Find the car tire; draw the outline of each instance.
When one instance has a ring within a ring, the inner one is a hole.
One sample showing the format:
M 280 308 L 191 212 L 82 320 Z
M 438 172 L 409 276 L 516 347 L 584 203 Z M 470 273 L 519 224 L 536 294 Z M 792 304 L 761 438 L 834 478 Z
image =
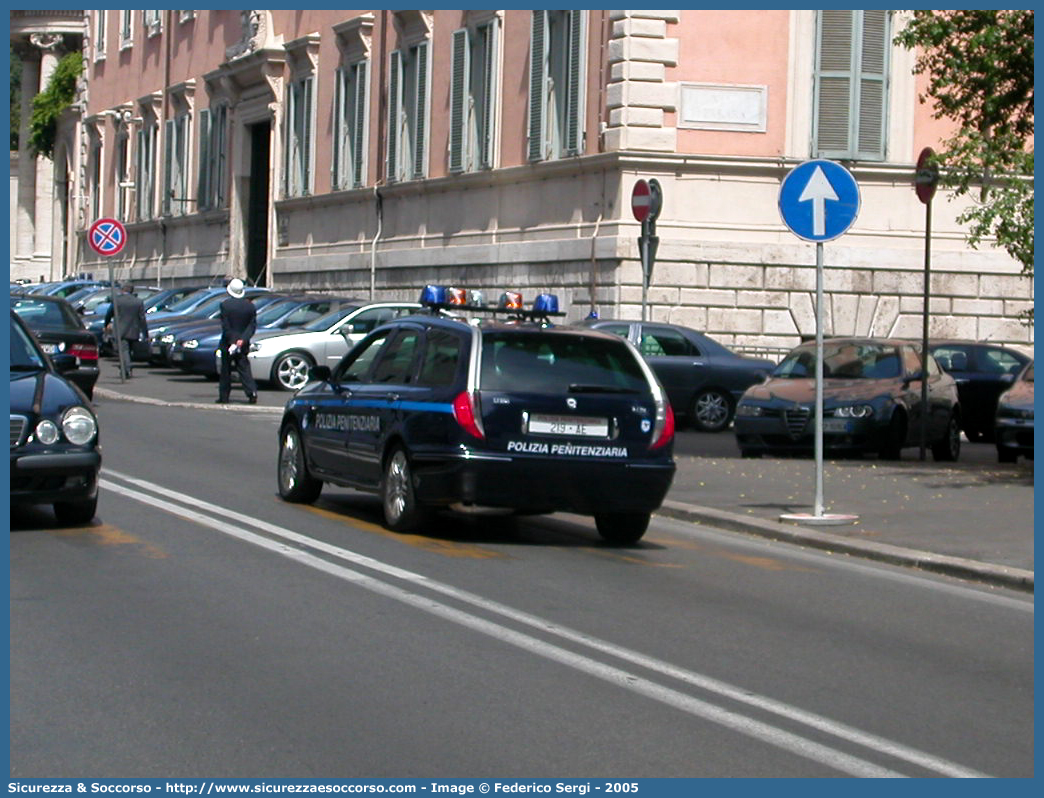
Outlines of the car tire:
M 309 473 L 300 433 L 297 427 L 291 424 L 285 427 L 280 436 L 280 445 L 277 472 L 278 489 L 281 497 L 288 502 L 311 504 L 320 496 L 323 485 L 322 481 L 316 479 Z
M 58 521 L 63 524 L 74 525 L 81 525 L 89 523 L 95 517 L 97 506 L 97 496 L 90 499 L 75 501 L 53 503 L 53 510 Z
M 1016 463 L 1018 457 L 1017 453 L 1006 448 L 998 445 L 997 448 L 998 463 Z
M 901 452 L 906 436 L 906 419 L 902 412 L 895 412 L 892 416 L 889 426 L 879 447 L 879 458 L 887 460 L 900 460 Z
M 272 373 L 272 383 L 281 390 L 288 391 L 295 391 L 304 386 L 308 380 L 308 375 L 315 362 L 309 355 L 299 352 L 288 352 L 279 356 L 273 364 Z
M 732 419 L 733 411 L 732 397 L 727 392 L 720 389 L 710 388 L 698 392 L 694 398 L 690 407 L 690 416 L 691 422 L 696 429 L 705 432 L 720 432 L 727 428 Z
M 411 462 L 405 450 L 401 447 L 396 447 L 387 458 L 380 490 L 381 501 L 386 527 L 397 532 L 406 532 L 416 529 L 425 520 L 426 512 L 416 499 Z
M 932 452 L 934 460 L 941 462 L 954 462 L 958 460 L 961 446 L 960 437 L 961 432 L 959 419 L 956 414 L 951 414 L 944 436 L 932 444 Z
M 633 544 L 642 538 L 648 526 L 651 513 L 631 512 L 605 513 L 595 515 L 595 523 L 600 536 L 609 543 L 616 545 L 626 545 Z

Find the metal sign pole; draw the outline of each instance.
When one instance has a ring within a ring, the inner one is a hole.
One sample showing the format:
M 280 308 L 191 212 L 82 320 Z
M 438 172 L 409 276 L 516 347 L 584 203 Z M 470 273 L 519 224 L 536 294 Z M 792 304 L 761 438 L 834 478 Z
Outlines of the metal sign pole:
M 109 275 L 111 295 L 111 305 L 113 312 L 113 325 L 112 329 L 114 338 L 114 344 L 119 362 L 120 379 L 121 383 L 125 382 L 126 369 L 130 366 L 124 360 L 124 355 L 123 348 L 120 344 L 120 325 L 117 299 L 117 288 L 114 276 L 114 268 L 111 258 L 109 261 Z
M 642 271 L 641 317 L 644 323 L 647 319 L 647 311 L 649 276 L 649 226 L 648 219 L 642 221 L 641 225 L 642 231 L 639 239 L 639 243 Z
M 925 204 L 926 209 L 925 224 L 926 233 L 925 244 L 922 333 L 922 359 L 921 406 L 919 460 L 926 461 L 927 424 L 928 420 L 928 359 L 930 285 L 931 239 L 931 198 Z
M 820 241 L 816 246 L 816 344 L 815 367 L 815 438 L 814 442 L 815 454 L 815 489 L 814 512 L 815 519 L 822 518 L 824 510 L 823 417 L 823 381 L 824 377 L 823 350 L 823 245 Z

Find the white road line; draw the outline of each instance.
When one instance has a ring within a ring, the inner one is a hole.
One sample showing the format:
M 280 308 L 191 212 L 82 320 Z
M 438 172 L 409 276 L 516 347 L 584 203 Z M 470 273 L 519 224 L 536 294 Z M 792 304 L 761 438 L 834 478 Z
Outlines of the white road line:
M 768 712 L 880 753 L 950 777 L 986 777 L 983 773 L 772 699 L 598 639 L 426 577 L 257 519 L 253 519 L 236 512 L 128 475 L 106 470 L 105 475 L 115 477 L 162 496 L 247 524 L 283 539 L 424 588 L 569 641 L 672 678 L 722 697 Z M 252 542 L 258 537 L 238 527 L 232 527 L 195 511 L 181 508 L 102 479 L 102 486 L 173 513 L 204 524 Z M 274 543 L 267 538 L 260 538 L 266 547 L 286 555 L 287 549 Z M 709 707 L 728 716 L 735 714 L 686 696 L 681 697 Z M 625 673 L 626 679 L 620 686 L 630 688 L 637 677 Z M 474 618 L 476 622 L 517 635 L 511 630 Z M 518 635 L 521 639 L 547 645 L 525 635 Z M 683 695 L 667 688 L 653 685 L 673 695 Z M 400 591 L 423 602 L 420 596 Z M 790 734 L 772 727 L 766 727 L 781 734 Z M 641 684 L 650 685 L 654 684 L 640 679 Z M 762 739 L 771 740 L 758 734 L 751 734 Z M 832 752 L 842 757 L 848 756 L 840 752 Z M 426 610 L 428 604 L 417 604 Z M 371 578 L 357 574 L 362 580 Z M 460 612 L 446 606 L 447 611 Z M 596 662 L 597 667 L 610 668 Z M 819 744 L 803 741 L 814 747 Z M 385 585 L 390 590 L 402 590 Z M 759 722 L 743 718 L 750 723 Z

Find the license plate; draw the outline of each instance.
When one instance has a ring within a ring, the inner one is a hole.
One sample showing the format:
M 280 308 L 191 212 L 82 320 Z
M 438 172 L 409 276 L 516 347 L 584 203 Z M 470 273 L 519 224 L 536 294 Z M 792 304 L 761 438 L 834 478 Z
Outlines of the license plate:
M 609 433 L 608 420 L 604 418 L 573 416 L 541 415 L 534 414 L 529 419 L 527 432 L 534 434 L 607 438 Z
M 184 353 L 180 352 L 176 352 L 172 354 L 172 361 L 177 362 L 184 360 Z
M 823 419 L 823 428 L 825 432 L 847 432 L 850 428 L 850 421 L 843 419 Z
M 47 343 L 42 343 L 41 347 L 44 352 L 48 354 L 57 354 L 59 350 L 57 344 Z

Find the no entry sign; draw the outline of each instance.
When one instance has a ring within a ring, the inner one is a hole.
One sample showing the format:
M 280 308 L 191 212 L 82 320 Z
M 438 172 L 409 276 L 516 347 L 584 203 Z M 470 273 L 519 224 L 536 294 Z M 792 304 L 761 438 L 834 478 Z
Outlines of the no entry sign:
M 653 223 L 659 213 L 662 200 L 658 182 L 641 179 L 634 184 L 631 200 L 633 214 L 636 220 L 643 223 L 647 220 Z
M 117 254 L 124 248 L 127 238 L 126 230 L 123 224 L 117 220 L 109 218 L 102 218 L 94 222 L 89 229 L 88 242 L 92 249 L 98 254 L 104 256 L 111 256 Z

